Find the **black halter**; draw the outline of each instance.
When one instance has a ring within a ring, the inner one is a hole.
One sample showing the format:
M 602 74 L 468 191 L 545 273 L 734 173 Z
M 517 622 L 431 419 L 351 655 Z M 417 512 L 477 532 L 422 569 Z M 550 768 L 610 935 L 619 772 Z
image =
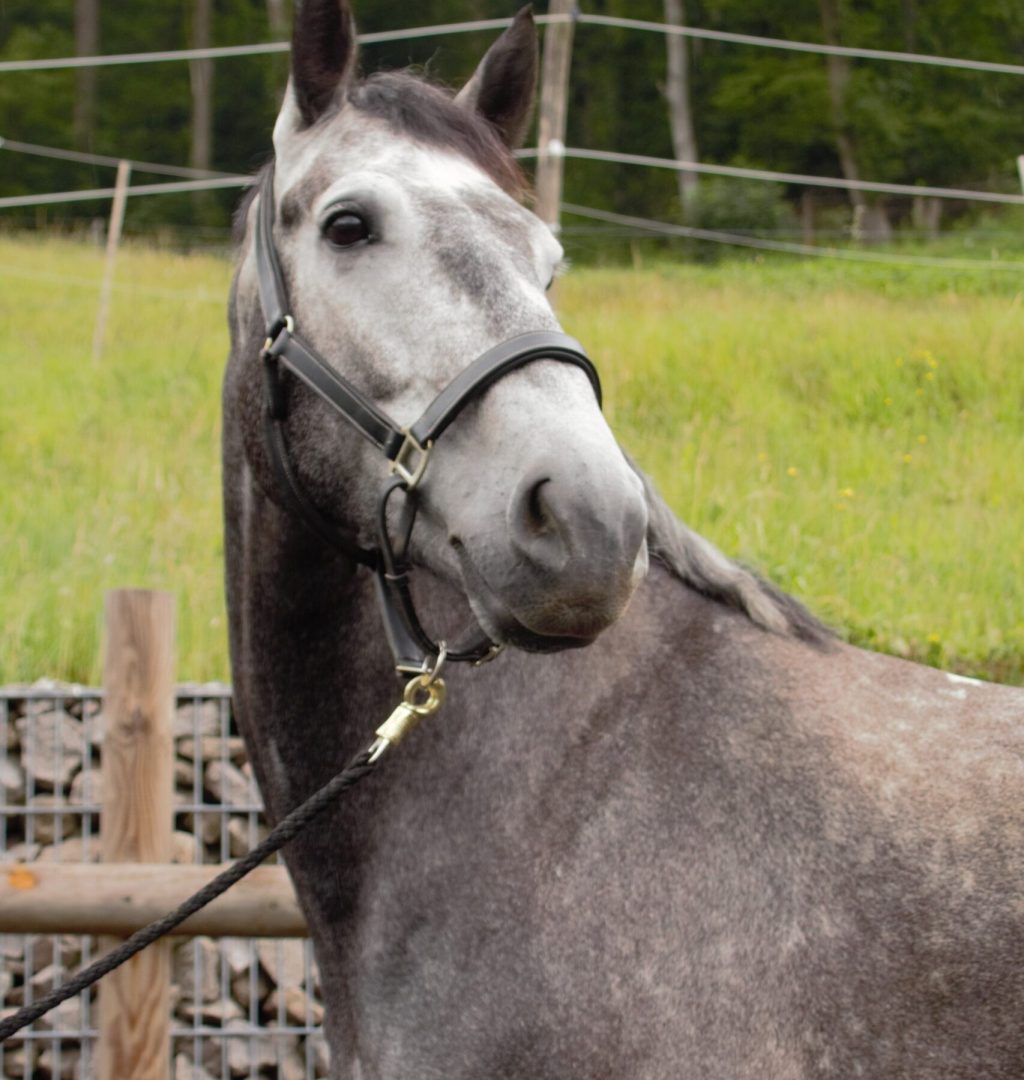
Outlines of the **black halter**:
M 255 248 L 260 300 L 268 331 L 262 351 L 267 401 L 265 428 L 268 450 L 282 493 L 309 528 L 323 540 L 374 572 L 386 632 L 399 674 L 432 671 L 442 648 L 423 631 L 412 602 L 405 554 L 416 516 L 415 488 L 423 476 L 434 443 L 466 405 L 504 375 L 538 359 L 553 359 L 576 365 L 587 373 L 600 405 L 601 389 L 597 372 L 577 341 L 563 333 L 550 331 L 526 333 L 499 344 L 478 357 L 442 390 L 415 423 L 406 429 L 399 426 L 348 380 L 334 370 L 296 330 L 288 305 L 287 292 L 273 240 L 273 169 L 270 165 L 263 176 L 255 233 Z M 282 367 L 287 368 L 381 450 L 391 467 L 378 504 L 378 547 L 365 549 L 321 512 L 302 488 L 290 463 L 284 429 L 288 406 L 282 383 Z M 463 648 L 445 653 L 448 661 L 482 662 L 495 654 L 498 648 L 483 633 Z M 407 494 L 399 526 L 399 544 L 392 542 L 387 525 L 387 504 L 399 488 Z

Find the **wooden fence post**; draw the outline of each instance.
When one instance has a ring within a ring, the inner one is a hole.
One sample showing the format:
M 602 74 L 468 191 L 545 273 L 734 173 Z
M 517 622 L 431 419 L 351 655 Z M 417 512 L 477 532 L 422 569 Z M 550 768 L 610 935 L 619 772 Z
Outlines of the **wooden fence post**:
M 538 216 L 557 233 L 560 223 L 560 208 L 562 193 L 568 92 L 576 9 L 575 0 L 550 0 L 549 15 L 564 16 L 563 20 L 548 24 L 545 31 L 542 69 L 536 186 Z
M 106 596 L 106 640 L 101 832 L 102 854 L 104 862 L 170 862 L 172 847 L 174 656 L 175 606 L 172 594 L 139 590 L 115 590 Z M 99 989 L 98 1077 L 103 1080 L 167 1080 L 169 1057 L 170 993 L 170 945 L 166 941 L 155 944 L 106 977 Z M 102 939 L 105 948 L 116 944 L 116 939 Z
M 114 269 L 124 221 L 127 191 L 131 168 L 130 162 L 122 159 L 118 165 L 115 187 L 108 230 L 104 270 L 93 340 L 92 355 L 94 363 L 99 360 L 103 348 L 113 282 Z

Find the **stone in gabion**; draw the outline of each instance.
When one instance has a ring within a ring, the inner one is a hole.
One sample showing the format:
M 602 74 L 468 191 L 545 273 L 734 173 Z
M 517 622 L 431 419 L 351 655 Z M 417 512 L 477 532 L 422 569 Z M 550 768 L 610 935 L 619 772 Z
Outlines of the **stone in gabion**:
M 84 740 L 81 722 L 62 710 L 52 710 L 33 716 L 22 717 L 16 721 L 22 747 L 21 765 L 37 785 L 52 789 L 63 788 L 82 765 Z
M 220 704 L 215 701 L 181 704 L 176 708 L 173 721 L 173 735 L 175 739 L 199 736 L 215 736 L 221 734 Z
M 183 1001 L 194 1003 L 198 1001 L 204 1003 L 216 1000 L 220 994 L 218 951 L 216 942 L 208 937 L 197 937 L 174 949 L 172 979 L 180 989 Z
M 249 781 L 239 768 L 231 764 L 217 760 L 209 763 L 205 770 L 205 786 L 219 802 L 228 806 L 247 806 L 255 800 L 255 794 Z
M 10 804 L 22 804 L 25 796 L 25 779 L 24 772 L 16 762 L 10 758 L 2 758 L 0 762 L 0 796 L 3 802 Z

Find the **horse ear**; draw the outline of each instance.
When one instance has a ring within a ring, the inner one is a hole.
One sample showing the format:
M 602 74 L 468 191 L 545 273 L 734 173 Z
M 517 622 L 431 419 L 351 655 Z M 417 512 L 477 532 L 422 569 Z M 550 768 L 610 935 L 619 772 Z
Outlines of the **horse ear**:
M 518 11 L 512 24 L 489 49 L 472 77 L 455 98 L 459 105 L 476 111 L 494 126 L 507 145 L 516 149 L 525 138 L 532 117 L 538 70 L 538 44 L 531 4 Z
M 355 26 L 347 0 L 300 0 L 295 16 L 292 39 L 292 89 L 295 101 L 305 125 L 311 125 L 338 99 L 339 91 L 348 80 L 354 70 L 357 50 Z

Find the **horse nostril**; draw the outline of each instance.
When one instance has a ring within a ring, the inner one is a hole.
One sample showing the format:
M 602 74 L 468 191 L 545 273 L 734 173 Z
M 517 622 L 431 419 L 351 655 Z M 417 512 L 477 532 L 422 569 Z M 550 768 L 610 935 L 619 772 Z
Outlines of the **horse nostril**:
M 544 566 L 550 570 L 557 570 L 565 563 L 569 553 L 557 500 L 556 487 L 546 469 L 538 478 L 536 474 L 523 478 L 513 494 L 508 506 L 507 521 L 513 547 L 531 563 Z
M 524 524 L 529 531 L 536 535 L 541 535 L 551 527 L 551 519 L 543 498 L 542 489 L 551 479 L 546 477 L 535 483 L 526 494 L 523 517 Z

